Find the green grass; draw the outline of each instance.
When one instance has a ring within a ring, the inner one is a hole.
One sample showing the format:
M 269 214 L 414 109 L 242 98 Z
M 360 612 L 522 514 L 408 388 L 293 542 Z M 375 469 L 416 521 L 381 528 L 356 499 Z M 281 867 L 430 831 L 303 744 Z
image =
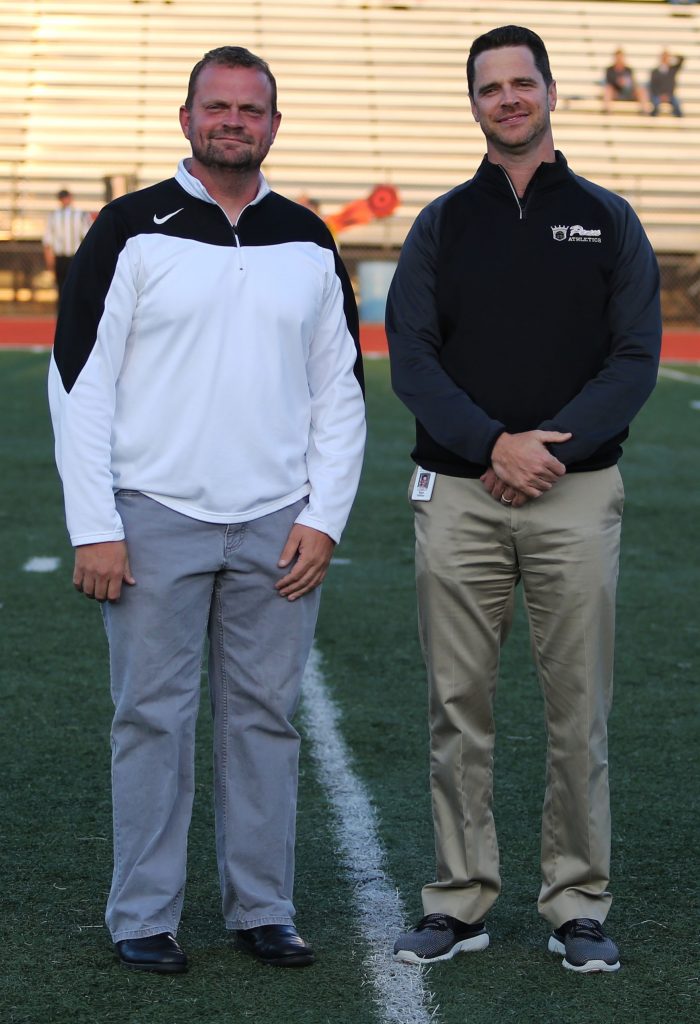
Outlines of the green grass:
M 379 1024 L 363 963 L 365 950 L 332 832 L 332 816 L 308 752 L 302 762 L 296 898 L 300 930 L 318 947 L 319 963 L 308 971 L 275 971 L 233 952 L 221 923 L 213 848 L 209 718 L 204 697 L 199 725 L 198 790 L 190 841 L 190 875 L 181 935 L 193 962 L 189 975 L 177 978 L 130 974 L 116 965 L 102 918 L 111 869 L 108 729 L 110 717 L 106 649 L 97 607 L 74 593 L 45 401 L 45 355 L 0 353 L 0 529 L 0 766 L 2 785 L 0 1020 L 5 1024 L 116 1022 L 127 1024 L 291 1020 L 312 1024 Z M 427 973 L 442 1024 L 521 1022 L 690 1022 L 698 993 L 697 787 L 697 696 L 699 516 L 697 384 L 664 379 L 634 426 L 622 464 L 627 491 L 620 591 L 615 705 L 611 725 L 614 849 L 610 930 L 623 947 L 624 967 L 616 976 L 570 976 L 544 950 L 547 928 L 537 915 L 539 822 L 544 766 L 542 706 L 521 614 L 504 652 L 497 711 L 496 812 L 502 849 L 504 891 L 489 921 L 493 946 L 482 956 L 462 956 Z M 341 729 L 377 809 L 391 875 L 412 918 L 420 914 L 419 887 L 433 875 L 433 855 L 428 788 L 425 678 L 416 638 L 411 514 L 406 499 L 413 423 L 390 392 L 386 362 L 367 363 L 370 442 L 361 490 L 339 555 L 351 563 L 334 567 L 325 586 L 318 636 L 330 692 L 342 709 Z M 61 556 L 61 570 L 48 576 L 21 572 L 28 557 Z
M 503 860 L 504 892 L 490 917 L 492 946 L 485 956 L 465 957 L 431 970 L 428 979 L 443 1020 L 546 1022 L 626 1019 L 632 1013 L 643 1022 L 691 1020 L 698 992 L 697 873 L 692 869 L 697 823 L 698 574 L 700 530 L 697 439 L 700 413 L 689 404 L 700 396 L 696 385 L 662 380 L 651 402 L 636 421 L 622 463 L 627 493 L 620 592 L 615 705 L 611 721 L 611 763 L 614 819 L 613 902 L 609 928 L 622 944 L 625 968 L 617 977 L 571 977 L 544 950 L 547 928 L 535 912 L 539 878 L 539 825 L 544 773 L 544 732 L 541 696 L 531 663 L 523 613 L 505 649 L 497 704 L 496 811 Z M 385 364 L 368 366 L 370 447 L 367 470 L 342 553 L 354 561 L 327 585 L 318 637 L 330 671 L 332 692 L 343 709 L 345 731 L 380 812 L 391 872 L 412 915 L 420 916 L 419 887 L 432 877 L 433 855 L 427 775 L 426 685 L 415 633 L 411 517 L 405 497 L 410 471 L 411 421 L 390 395 Z M 353 627 L 363 609 L 360 634 Z

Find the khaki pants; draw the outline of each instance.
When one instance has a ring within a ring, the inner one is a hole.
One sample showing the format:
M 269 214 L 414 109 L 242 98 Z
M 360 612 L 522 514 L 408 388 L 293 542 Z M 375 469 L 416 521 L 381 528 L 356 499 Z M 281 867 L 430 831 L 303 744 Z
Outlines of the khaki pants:
M 493 704 L 499 666 L 500 648 L 509 627 L 515 584 L 522 579 L 534 655 L 544 696 L 548 744 L 541 845 L 542 883 L 538 902 L 539 912 L 556 927 L 575 917 L 590 917 L 603 922 L 609 909 L 610 824 L 606 727 L 612 697 L 615 603 L 624 490 L 618 469 L 566 475 L 547 493 L 516 510 L 492 499 L 479 481 L 438 475 L 430 502 L 415 501 L 416 567 L 420 635 L 428 673 L 430 698 L 431 784 L 438 878 L 423 888 L 424 913 L 446 913 L 470 924 L 482 920 L 500 892 L 499 856 L 492 807 L 494 725 Z

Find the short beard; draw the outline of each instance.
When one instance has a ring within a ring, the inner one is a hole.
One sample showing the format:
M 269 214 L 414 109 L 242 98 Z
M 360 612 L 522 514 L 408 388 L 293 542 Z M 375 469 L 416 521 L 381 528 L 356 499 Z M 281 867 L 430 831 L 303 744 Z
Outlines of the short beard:
M 216 146 L 216 140 L 209 140 L 204 148 L 193 148 L 193 155 L 201 165 L 214 169 L 246 173 L 259 170 L 261 165 L 262 161 L 252 149 L 243 150 L 236 156 L 227 156 Z

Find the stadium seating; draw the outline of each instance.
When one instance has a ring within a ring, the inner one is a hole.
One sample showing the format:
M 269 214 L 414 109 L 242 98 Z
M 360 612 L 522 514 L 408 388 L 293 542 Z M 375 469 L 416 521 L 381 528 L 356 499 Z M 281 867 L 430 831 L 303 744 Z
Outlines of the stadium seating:
M 469 114 L 463 67 L 470 39 L 493 26 L 518 21 L 541 33 L 549 48 L 561 100 L 554 116 L 556 141 L 576 170 L 631 199 L 659 252 L 700 253 L 700 7 L 644 2 L 521 0 L 406 0 L 394 3 L 383 0 L 250 0 L 241 3 L 230 0 L 43 0 L 39 5 L 0 0 L 0 134 L 0 239 L 39 238 L 58 187 L 71 187 L 82 205 L 97 211 L 105 199 L 105 178 L 123 175 L 144 186 L 169 175 L 186 150 L 176 117 L 192 64 L 209 48 L 226 43 L 243 44 L 268 59 L 278 80 L 283 127 L 264 168 L 273 186 L 290 196 L 312 195 L 329 214 L 384 181 L 397 187 L 403 200 L 395 216 L 347 231 L 348 244 L 397 246 L 419 210 L 435 196 L 470 176 L 484 151 L 483 137 Z M 687 57 L 677 88 L 686 116 L 649 118 L 637 113 L 635 104 L 618 104 L 610 115 L 602 113 L 600 79 L 614 49 L 622 45 L 642 82 L 664 46 Z

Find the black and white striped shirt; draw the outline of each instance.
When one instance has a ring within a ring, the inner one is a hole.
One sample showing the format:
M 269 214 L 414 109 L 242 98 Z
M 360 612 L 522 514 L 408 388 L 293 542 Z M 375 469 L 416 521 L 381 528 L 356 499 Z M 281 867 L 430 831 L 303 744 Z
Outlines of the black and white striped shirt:
M 91 224 L 91 216 L 86 212 L 75 208 L 70 205 L 54 211 L 49 215 L 43 239 L 43 244 L 51 248 L 56 256 L 73 256 L 86 234 Z

